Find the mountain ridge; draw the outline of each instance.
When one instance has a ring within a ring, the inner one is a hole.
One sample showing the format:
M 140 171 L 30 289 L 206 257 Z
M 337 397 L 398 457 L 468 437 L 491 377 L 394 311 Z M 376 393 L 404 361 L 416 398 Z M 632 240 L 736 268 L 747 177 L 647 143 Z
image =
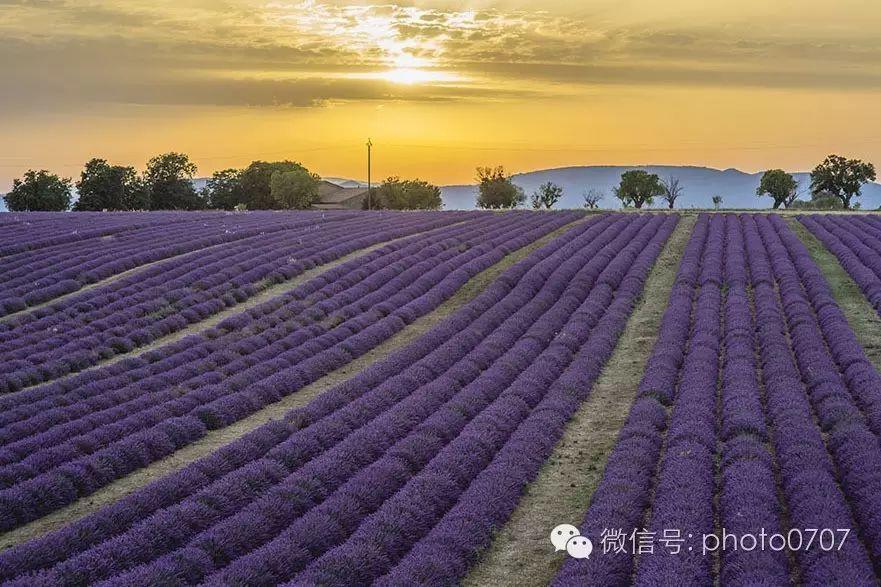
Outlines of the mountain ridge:
M 679 177 L 684 193 L 676 202 L 676 208 L 712 208 L 712 195 L 723 195 L 723 208 L 739 208 L 754 209 L 771 208 L 772 200 L 768 197 L 759 198 L 755 193 L 763 172 L 751 173 L 732 168 L 722 170 L 706 166 L 646 165 L 600 165 L 596 166 L 570 166 L 515 173 L 511 179 L 529 195 L 546 181 L 551 181 L 561 186 L 565 193 L 556 208 L 578 208 L 583 206 L 582 193 L 591 188 L 605 192 L 605 199 L 600 203 L 603 208 L 620 208 L 620 202 L 615 198 L 612 190 L 619 182 L 620 176 L 624 171 L 638 169 L 658 174 L 663 180 L 672 175 Z M 445 209 L 470 209 L 476 206 L 477 186 L 473 184 L 441 186 Z M 877 209 L 881 204 L 881 184 L 871 183 L 864 186 L 860 200 L 863 209 Z M 800 185 L 801 199 L 809 199 L 810 172 L 799 171 L 792 174 Z M 656 200 L 653 207 L 666 207 L 666 202 Z

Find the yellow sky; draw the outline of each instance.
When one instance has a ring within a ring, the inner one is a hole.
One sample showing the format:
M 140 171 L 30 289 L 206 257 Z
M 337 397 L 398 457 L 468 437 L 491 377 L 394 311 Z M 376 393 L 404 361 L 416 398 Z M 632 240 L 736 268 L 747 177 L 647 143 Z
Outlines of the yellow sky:
M 148 157 L 167 150 L 186 151 L 199 166 L 199 175 L 260 159 L 296 159 L 323 175 L 366 178 L 364 141 L 374 140 L 374 176 L 417 176 L 440 183 L 471 182 L 476 165 L 504 164 L 513 171 L 568 165 L 665 163 L 735 167 L 752 171 L 770 167 L 806 170 L 831 151 L 881 162 L 881 3 L 870 1 L 760 1 L 635 0 L 564 2 L 422 0 L 406 3 L 228 0 L 173 1 L 1 0 L 0 13 L 0 192 L 27 168 L 46 168 L 74 178 L 93 155 L 141 168 Z

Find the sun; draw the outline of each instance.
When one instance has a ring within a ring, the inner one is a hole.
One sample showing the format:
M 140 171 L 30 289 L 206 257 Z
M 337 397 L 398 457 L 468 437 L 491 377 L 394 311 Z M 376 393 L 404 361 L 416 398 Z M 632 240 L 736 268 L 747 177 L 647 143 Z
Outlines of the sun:
M 413 68 L 395 68 L 381 74 L 382 78 L 388 81 L 399 84 L 412 85 L 420 83 L 425 83 L 435 81 L 440 81 L 438 75 L 434 72 Z

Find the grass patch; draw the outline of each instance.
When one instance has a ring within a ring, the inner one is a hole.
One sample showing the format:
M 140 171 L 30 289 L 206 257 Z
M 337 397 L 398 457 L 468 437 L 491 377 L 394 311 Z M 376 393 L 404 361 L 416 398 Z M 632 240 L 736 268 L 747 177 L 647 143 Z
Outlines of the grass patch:
M 786 218 L 789 227 L 799 238 L 808 250 L 813 260 L 822 271 L 829 285 L 836 303 L 839 305 L 864 352 L 877 369 L 881 370 L 881 318 L 865 297 L 861 290 L 840 264 L 835 256 L 805 227 L 796 218 Z

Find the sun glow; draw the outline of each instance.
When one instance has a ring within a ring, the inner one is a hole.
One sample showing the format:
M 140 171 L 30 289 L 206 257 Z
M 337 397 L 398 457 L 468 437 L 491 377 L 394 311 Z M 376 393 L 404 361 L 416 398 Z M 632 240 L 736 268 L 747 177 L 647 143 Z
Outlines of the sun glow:
M 452 72 L 430 68 L 414 67 L 391 67 L 393 68 L 378 71 L 347 73 L 339 76 L 348 79 L 361 79 L 380 80 L 396 84 L 409 86 L 439 84 L 456 84 L 467 83 L 471 80 L 465 76 Z
M 413 85 L 424 83 L 456 81 L 456 77 L 446 73 L 414 68 L 395 68 L 379 74 L 378 77 L 397 84 Z

